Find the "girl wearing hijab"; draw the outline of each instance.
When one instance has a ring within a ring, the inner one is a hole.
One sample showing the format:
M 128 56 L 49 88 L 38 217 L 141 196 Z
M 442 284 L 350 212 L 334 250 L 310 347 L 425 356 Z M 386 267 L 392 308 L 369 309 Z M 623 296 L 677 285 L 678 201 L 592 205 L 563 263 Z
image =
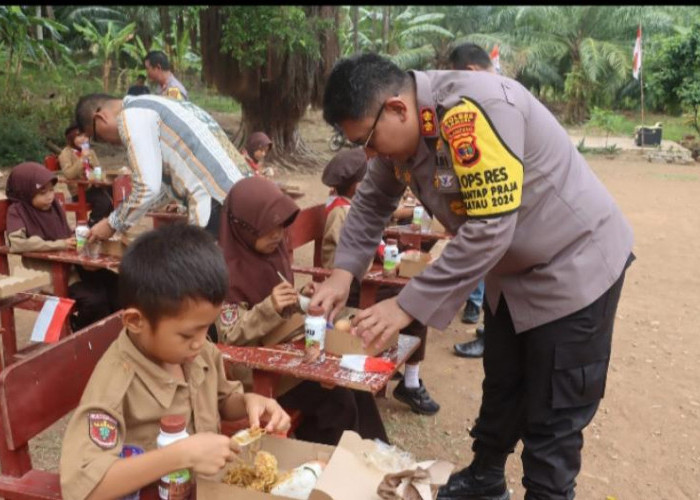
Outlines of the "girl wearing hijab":
M 256 175 L 262 175 L 268 177 L 273 177 L 273 172 L 271 167 L 264 168 L 264 161 L 267 155 L 270 151 L 272 147 L 272 140 L 263 132 L 254 132 L 247 139 L 243 153 L 246 160 L 254 171 Z
M 285 321 L 285 311 L 298 305 L 298 293 L 292 285 L 294 278 L 285 239 L 285 228 L 292 224 L 300 208 L 271 181 L 260 177 L 251 177 L 240 180 L 231 190 L 225 200 L 220 224 L 219 243 L 223 250 L 229 273 L 229 289 L 216 326 L 220 342 L 236 345 L 257 345 L 278 326 Z M 356 430 L 363 438 L 388 440 L 373 394 L 343 388 L 323 389 L 319 383 L 288 378 L 282 381 L 276 395 L 279 403 L 287 408 L 298 409 L 304 417 L 295 434 L 298 439 L 334 445 L 338 442 L 344 430 Z M 234 376 L 250 388 L 252 384 L 252 372 L 243 366 L 236 367 Z M 311 282 L 300 293 L 311 294 L 314 286 Z M 286 282 L 282 281 L 278 273 L 285 277 Z
M 76 244 L 73 230 L 69 227 L 64 210 L 55 198 L 54 187 L 57 181 L 55 174 L 40 164 L 32 162 L 25 162 L 14 167 L 7 180 L 6 195 L 10 203 L 7 213 L 7 230 L 10 252 L 18 254 L 35 251 L 53 251 L 74 249 Z M 89 271 L 78 265 L 69 280 L 69 297 L 76 301 L 76 306 L 71 317 L 71 327 L 76 330 L 88 325 L 117 310 L 116 297 L 116 274 L 104 269 Z M 31 260 L 22 264 L 28 267 L 50 271 L 50 264 Z
M 87 136 L 80 131 L 77 124 L 71 124 L 65 131 L 66 145 L 59 155 L 58 160 L 62 171 L 67 180 L 88 180 L 83 165 L 83 159 L 87 156 L 91 168 L 98 166 L 99 161 L 93 149 L 82 150 L 82 145 L 89 142 Z M 108 188 L 97 186 L 90 186 L 86 191 L 86 200 L 92 206 L 88 222 L 89 228 L 109 215 L 113 209 L 112 195 Z M 68 185 L 68 189 L 74 201 L 77 201 L 77 187 L 73 185 Z

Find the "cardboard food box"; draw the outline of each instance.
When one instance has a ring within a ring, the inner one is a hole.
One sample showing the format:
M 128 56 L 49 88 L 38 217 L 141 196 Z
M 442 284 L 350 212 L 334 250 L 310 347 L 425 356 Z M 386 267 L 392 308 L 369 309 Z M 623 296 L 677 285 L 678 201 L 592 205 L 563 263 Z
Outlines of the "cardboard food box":
M 345 431 L 336 447 L 295 440 L 265 436 L 261 440 L 261 449 L 271 453 L 277 458 L 279 471 L 288 471 L 310 460 L 327 460 L 327 464 L 307 500 L 381 500 L 376 491 L 386 473 L 369 463 L 365 457 L 372 454 L 377 447 L 373 440 L 364 440 L 354 431 Z M 198 479 L 197 484 L 197 499 L 202 500 L 229 500 L 233 498 L 245 500 L 272 500 L 288 498 L 245 489 L 223 483 L 224 474 L 220 474 L 218 481 Z M 431 482 L 438 485 L 445 484 L 453 467 L 450 463 L 442 462 L 438 473 L 431 473 Z
M 439 257 L 443 250 L 450 240 L 446 239 L 439 239 L 433 246 L 429 252 L 407 252 L 402 255 L 400 263 L 398 267 L 398 275 L 401 277 L 410 278 L 422 272 L 428 265 Z
M 346 354 L 362 354 L 370 356 L 375 356 L 384 350 L 378 347 L 368 348 L 363 348 L 362 339 L 348 332 L 330 328 L 326 330 L 325 345 L 325 352 L 339 356 Z M 335 321 L 344 318 L 350 318 L 360 310 L 353 308 L 346 308 L 336 317 Z M 398 342 L 398 331 L 389 341 L 387 346 L 395 346 Z
M 51 277 L 49 272 L 17 267 L 13 275 L 0 275 L 0 298 L 6 298 L 21 292 L 25 292 L 37 288 L 51 285 Z
M 126 250 L 126 245 L 122 238 L 110 238 L 110 239 L 101 241 L 100 253 L 116 257 L 121 258 Z

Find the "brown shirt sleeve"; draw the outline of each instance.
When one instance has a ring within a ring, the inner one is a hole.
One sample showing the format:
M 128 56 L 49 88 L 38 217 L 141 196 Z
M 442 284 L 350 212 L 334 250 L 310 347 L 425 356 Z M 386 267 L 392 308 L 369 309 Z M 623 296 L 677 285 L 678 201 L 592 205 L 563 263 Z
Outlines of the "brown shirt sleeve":
M 326 219 L 322 244 L 322 266 L 329 269 L 333 267 L 336 249 L 339 241 L 341 232 L 348 213 L 349 207 L 335 207 L 328 215 Z
M 275 312 L 271 294 L 266 299 L 249 309 L 245 304 L 238 304 L 224 303 L 220 314 L 216 321 L 217 332 L 222 343 L 233 345 L 258 345 L 264 337 L 270 333 L 275 328 L 284 322 L 284 318 Z
M 126 428 L 122 404 L 124 396 L 131 381 L 133 371 L 125 371 L 113 360 L 108 359 L 112 350 L 108 350 L 96 367 L 87 384 L 79 405 L 70 420 L 63 438 L 60 465 L 60 475 L 62 495 L 65 500 L 81 500 L 87 497 L 102 479 L 112 464 L 118 460 L 125 440 Z
M 8 234 L 8 238 L 10 250 L 11 253 L 20 253 L 36 251 L 47 251 L 62 250 L 67 248 L 66 245 L 65 240 L 45 240 L 38 236 L 32 236 L 27 238 L 25 228 L 22 228 L 12 233 Z
M 61 169 L 66 179 L 79 179 L 83 177 L 83 169 L 81 159 L 74 154 L 71 148 L 67 147 L 61 151 L 58 158 Z

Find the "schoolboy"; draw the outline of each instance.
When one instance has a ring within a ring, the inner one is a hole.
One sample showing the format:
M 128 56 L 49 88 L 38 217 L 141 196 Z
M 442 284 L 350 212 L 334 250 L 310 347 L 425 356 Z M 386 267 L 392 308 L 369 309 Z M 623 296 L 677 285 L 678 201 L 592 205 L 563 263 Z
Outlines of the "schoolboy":
M 207 331 L 218 315 L 227 288 L 226 267 L 220 250 L 206 230 L 190 225 L 170 225 L 141 235 L 126 252 L 120 267 L 119 287 L 125 328 L 97 364 L 65 433 L 60 466 L 62 494 L 66 500 L 116 498 L 145 487 L 171 472 L 187 468 L 200 475 L 214 475 L 233 459 L 237 450 L 228 437 L 219 434 L 221 418 L 231 420 L 248 416 L 252 427 L 266 421 L 266 431 L 275 432 L 287 430 L 291 420 L 275 400 L 251 393 L 244 394 L 240 382 L 226 381 L 222 357 L 215 345 L 206 340 Z M 189 437 L 164 448 L 156 449 L 160 417 L 172 414 L 185 415 Z M 146 452 L 124 459 L 118 458 L 123 446 L 128 444 L 142 448 Z
M 367 160 L 363 147 L 340 151 L 327 165 L 322 174 L 322 182 L 327 186 L 334 188 L 337 195 L 326 206 L 326 220 L 322 245 L 322 265 L 326 268 L 333 268 L 336 249 L 340 239 L 340 235 L 351 206 L 351 201 L 367 170 Z M 396 399 L 408 405 L 413 412 L 431 416 L 439 411 L 440 405 L 432 399 L 419 376 L 420 363 L 425 357 L 427 334 L 427 327 L 414 320 L 406 328 L 402 329 L 402 333 L 416 336 L 421 339 L 421 344 L 406 362 L 404 376 L 394 390 L 393 395 Z M 401 291 L 401 287 L 381 286 L 378 291 L 377 300 L 379 301 L 395 296 Z M 348 305 L 355 308 L 359 303 L 359 295 L 360 285 L 355 277 L 352 283 Z

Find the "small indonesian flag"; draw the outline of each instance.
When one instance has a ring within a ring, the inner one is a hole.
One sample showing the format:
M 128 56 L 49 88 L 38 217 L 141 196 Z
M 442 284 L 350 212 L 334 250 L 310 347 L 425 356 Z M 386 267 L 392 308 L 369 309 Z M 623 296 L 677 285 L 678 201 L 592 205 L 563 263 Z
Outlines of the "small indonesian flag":
M 633 76 L 635 79 L 639 79 L 639 73 L 641 69 L 642 61 L 642 49 L 641 45 L 642 41 L 642 36 L 641 23 L 638 27 L 636 40 L 635 43 L 633 55 L 633 65 L 632 63 Z
M 343 355 L 340 362 L 340 367 L 359 372 L 374 372 L 383 373 L 392 372 L 396 367 L 394 362 L 381 358 L 371 357 L 364 355 Z
M 494 67 L 499 74 L 501 73 L 500 60 L 500 53 L 498 44 L 496 44 L 492 50 L 490 54 L 490 58 Z
M 58 341 L 65 320 L 75 302 L 73 299 L 63 298 L 52 296 L 47 298 L 35 322 L 30 341 L 39 342 L 53 343 Z

